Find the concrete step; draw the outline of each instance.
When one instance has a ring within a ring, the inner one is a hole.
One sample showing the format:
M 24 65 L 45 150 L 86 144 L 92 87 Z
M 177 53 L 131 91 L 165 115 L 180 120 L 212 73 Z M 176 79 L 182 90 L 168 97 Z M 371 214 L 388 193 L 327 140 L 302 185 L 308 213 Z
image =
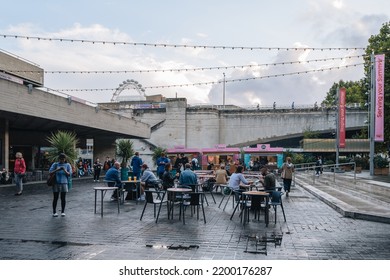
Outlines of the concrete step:
M 378 184 L 368 180 L 362 181 L 359 178 L 355 183 L 352 177 L 347 175 L 338 176 L 335 181 L 333 175 L 329 174 L 323 174 L 314 180 L 312 175 L 304 172 L 297 172 L 295 176 L 295 183 L 303 188 L 342 214 L 347 217 L 355 218 L 379 222 L 390 223 L 390 195 L 388 195 L 389 184 Z

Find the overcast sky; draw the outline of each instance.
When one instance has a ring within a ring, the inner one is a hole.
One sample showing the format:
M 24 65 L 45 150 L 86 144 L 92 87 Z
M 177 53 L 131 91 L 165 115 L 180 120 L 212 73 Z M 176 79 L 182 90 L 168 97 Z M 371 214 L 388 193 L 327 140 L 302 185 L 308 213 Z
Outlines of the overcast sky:
M 46 71 L 138 71 L 145 71 L 136 73 L 64 74 L 45 73 L 45 86 L 52 89 L 77 90 L 64 92 L 92 102 L 110 102 L 116 88 L 125 80 L 132 79 L 143 85 L 146 95 L 162 94 L 167 97 L 186 97 L 189 104 L 209 103 L 223 104 L 223 81 L 225 73 L 225 103 L 246 106 L 269 105 L 275 102 L 279 105 L 310 105 L 323 100 L 332 84 L 340 80 L 360 80 L 364 75 L 362 65 L 349 67 L 345 66 L 363 63 L 364 50 L 371 35 L 378 34 L 381 26 L 390 19 L 390 6 L 387 0 L 278 0 L 272 1 L 250 0 L 207 0 L 185 1 L 175 0 L 153 1 L 149 0 L 137 1 L 113 0 L 22 1 L 14 0 L 1 3 L 0 35 L 35 36 L 41 38 L 85 40 L 89 42 L 54 41 L 4 37 L 0 36 L 0 48 L 37 64 Z M 139 94 L 133 89 L 122 91 L 121 96 Z M 112 44 L 115 42 L 146 43 L 150 45 Z M 144 70 L 159 70 L 182 69 L 182 71 L 147 72 Z M 202 72 L 184 69 L 205 68 Z M 182 47 L 185 46 L 210 46 L 206 48 Z M 166 48 L 153 44 L 168 44 Z M 213 46 L 238 48 L 213 48 Z M 103 45 L 97 41 L 108 42 Z M 334 68 L 326 71 L 318 70 Z

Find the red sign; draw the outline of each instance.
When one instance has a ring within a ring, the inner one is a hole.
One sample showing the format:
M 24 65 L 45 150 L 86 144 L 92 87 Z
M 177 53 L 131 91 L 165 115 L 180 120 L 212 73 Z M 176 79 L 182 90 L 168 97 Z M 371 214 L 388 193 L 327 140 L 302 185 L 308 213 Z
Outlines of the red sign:
M 341 148 L 345 148 L 346 122 L 346 89 L 344 88 L 340 88 L 339 93 L 339 147 Z

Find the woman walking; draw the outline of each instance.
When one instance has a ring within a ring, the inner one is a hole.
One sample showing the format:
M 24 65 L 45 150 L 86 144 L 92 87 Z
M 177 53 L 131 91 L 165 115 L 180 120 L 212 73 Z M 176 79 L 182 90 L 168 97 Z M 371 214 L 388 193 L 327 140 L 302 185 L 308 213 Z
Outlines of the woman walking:
M 18 152 L 15 155 L 16 158 L 14 168 L 14 176 L 16 187 L 16 191 L 15 195 L 18 196 L 22 195 L 23 189 L 23 178 L 25 175 L 26 169 L 26 165 L 22 155 L 22 153 Z
M 292 180 L 294 169 L 294 165 L 292 164 L 291 157 L 287 157 L 286 160 L 287 161 L 283 164 L 282 169 L 281 176 L 283 180 L 284 189 L 286 193 L 286 196 L 288 196 L 290 191 Z

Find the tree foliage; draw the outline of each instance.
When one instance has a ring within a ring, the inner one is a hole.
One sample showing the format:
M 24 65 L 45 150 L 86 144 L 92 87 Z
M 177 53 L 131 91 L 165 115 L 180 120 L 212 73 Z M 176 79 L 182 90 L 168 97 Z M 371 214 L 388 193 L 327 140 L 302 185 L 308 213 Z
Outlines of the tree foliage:
M 387 151 L 387 147 L 390 143 L 390 125 L 389 127 L 390 119 L 390 58 L 390 22 L 388 22 L 383 24 L 379 32 L 379 34 L 371 36 L 368 40 L 369 44 L 366 49 L 365 64 L 365 70 L 366 78 L 369 84 L 371 83 L 371 54 L 385 54 L 384 87 L 384 98 L 385 102 L 384 107 L 385 114 L 384 121 L 385 126 L 384 130 L 385 142 L 383 143 L 377 143 L 375 149 L 379 152 L 383 151 Z
M 131 140 L 127 139 L 120 139 L 116 141 L 116 156 L 122 158 L 121 166 L 126 168 L 128 160 L 134 155 L 133 143 Z
M 334 83 L 327 93 L 325 100 L 323 102 L 324 107 L 333 107 L 337 105 L 336 98 L 336 94 L 338 89 L 343 87 L 346 88 L 346 104 L 358 103 L 363 109 L 368 100 L 367 94 L 368 90 L 366 84 L 365 79 L 362 79 L 358 81 L 345 81 L 341 80 L 337 83 Z
M 385 143 L 376 143 L 375 150 L 378 152 L 385 152 L 390 144 L 390 85 L 390 22 L 387 22 L 382 25 L 379 34 L 373 35 L 368 39 L 368 45 L 366 48 L 364 60 L 365 77 L 358 81 L 344 81 L 340 80 L 338 83 L 334 83 L 327 93 L 326 97 L 322 103 L 325 107 L 332 107 L 336 106 L 336 96 L 337 88 L 346 87 L 346 103 L 358 103 L 362 106 L 370 101 L 370 94 L 372 94 L 370 89 L 371 81 L 371 54 L 385 54 L 385 70 L 384 97 L 385 101 L 384 105 L 385 117 L 384 121 L 385 125 L 384 132 L 385 130 Z M 356 137 L 360 138 L 367 134 L 367 130 L 363 131 Z
M 155 165 L 156 165 L 157 158 L 158 159 L 161 155 L 163 153 L 167 154 L 166 153 L 166 149 L 161 147 L 156 147 L 153 151 L 152 158 Z
M 49 153 L 48 158 L 51 162 L 56 161 L 60 153 L 64 153 L 68 162 L 73 165 L 78 156 L 76 149 L 76 145 L 78 144 L 79 140 L 74 132 L 64 131 L 58 131 L 50 135 L 52 136 L 47 137 L 47 140 L 50 144 L 52 149 Z

